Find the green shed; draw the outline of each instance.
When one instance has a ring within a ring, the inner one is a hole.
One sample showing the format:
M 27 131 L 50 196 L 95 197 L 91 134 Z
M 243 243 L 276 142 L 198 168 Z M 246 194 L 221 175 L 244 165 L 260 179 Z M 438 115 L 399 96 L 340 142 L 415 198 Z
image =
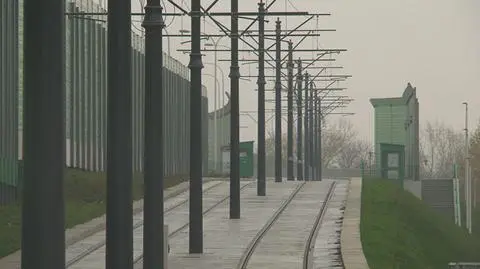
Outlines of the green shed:
M 254 166 L 253 157 L 253 148 L 254 142 L 252 141 L 246 141 L 244 142 L 240 142 L 239 146 L 240 150 L 239 155 L 240 153 L 240 177 L 246 178 L 248 177 L 249 178 L 254 176 L 254 169 L 253 164 Z
M 240 173 L 240 177 L 246 178 L 253 177 L 254 173 L 253 150 L 253 141 L 245 141 L 239 143 L 239 151 Z M 230 146 L 225 146 L 221 148 L 222 154 L 222 171 L 225 175 L 230 173 Z
M 401 97 L 385 98 L 375 98 L 370 100 L 374 108 L 374 123 L 375 159 L 377 174 L 381 177 L 382 163 L 381 144 L 389 144 L 403 147 L 404 153 L 404 159 L 403 163 L 405 172 L 404 175 L 405 179 L 419 180 L 419 107 L 418 100 L 416 96 L 416 88 L 413 88 L 409 82 L 407 87 Z

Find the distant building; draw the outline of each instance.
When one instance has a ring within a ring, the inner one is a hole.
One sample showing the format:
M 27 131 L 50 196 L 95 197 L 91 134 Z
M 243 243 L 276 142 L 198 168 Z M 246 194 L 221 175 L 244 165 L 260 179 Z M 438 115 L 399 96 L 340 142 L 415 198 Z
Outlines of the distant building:
M 404 179 L 419 180 L 419 105 L 416 93 L 416 88 L 412 87 L 409 82 L 407 87 L 401 97 L 385 98 L 376 98 L 369 100 L 375 109 L 374 116 L 375 166 L 380 176 L 381 174 L 381 160 L 382 156 L 380 151 L 381 145 L 403 146 L 404 152 Z

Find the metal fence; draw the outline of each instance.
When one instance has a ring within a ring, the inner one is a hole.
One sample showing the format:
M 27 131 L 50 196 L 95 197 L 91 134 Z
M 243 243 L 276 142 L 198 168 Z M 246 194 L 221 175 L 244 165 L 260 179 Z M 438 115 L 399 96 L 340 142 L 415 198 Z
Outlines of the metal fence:
M 105 168 L 106 149 L 106 131 L 107 55 L 107 31 L 106 16 L 89 16 L 79 17 L 69 16 L 66 21 L 67 55 L 67 104 L 67 164 L 73 167 L 102 172 Z M 164 109 L 165 167 L 166 175 L 188 174 L 189 168 L 189 121 L 190 88 L 189 79 L 189 69 L 176 60 L 164 54 L 164 68 L 163 72 L 164 80 L 164 98 L 163 105 Z M 132 60 L 133 134 L 133 163 L 134 171 L 143 171 L 144 120 L 144 99 L 145 95 L 144 70 L 145 63 L 144 44 L 144 38 L 132 32 L 132 49 L 131 56 Z M 107 12 L 91 1 L 69 2 L 68 8 L 70 12 Z M 206 122 L 207 103 L 204 99 L 204 119 Z M 204 135 L 204 148 L 207 148 L 208 139 Z M 203 95 L 205 100 L 206 93 L 204 88 Z
M 92 171 L 105 171 L 106 157 L 107 111 L 107 27 L 106 15 L 84 15 L 80 16 L 65 16 L 65 56 L 66 98 L 65 102 L 66 124 L 66 166 Z M 17 160 L 22 158 L 23 153 L 22 142 L 22 98 L 23 89 L 21 81 L 23 66 L 22 41 L 23 1 L 13 0 L 2 0 L 0 7 L 0 53 L 0 174 L 0 200 L 11 200 L 15 195 L 19 180 Z M 189 174 L 190 119 L 190 69 L 164 53 L 163 85 L 164 97 L 163 105 L 164 111 L 164 138 L 165 170 L 166 176 Z M 132 68 L 133 170 L 141 173 L 143 167 L 144 131 L 144 102 L 145 92 L 144 81 L 145 67 L 144 37 L 132 32 L 132 48 L 131 52 Z M 206 175 L 208 169 L 208 103 L 205 86 L 202 90 L 203 150 L 204 170 Z M 66 12 L 90 12 L 103 13 L 107 11 L 91 0 L 66 0 Z
M 17 162 L 18 158 L 18 135 L 17 131 L 18 121 L 18 111 L 17 107 L 18 101 L 18 84 L 19 80 L 18 67 L 19 62 L 18 57 L 19 48 L 18 43 L 18 0 L 2 0 L 0 4 L 0 203 L 9 201 L 15 198 L 15 187 L 17 184 L 18 170 L 18 166 Z

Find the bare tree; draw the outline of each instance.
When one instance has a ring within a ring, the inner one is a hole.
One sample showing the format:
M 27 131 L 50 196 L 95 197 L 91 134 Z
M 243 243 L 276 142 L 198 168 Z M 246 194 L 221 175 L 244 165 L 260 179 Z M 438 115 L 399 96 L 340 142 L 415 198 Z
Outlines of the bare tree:
M 266 156 L 274 156 L 275 154 L 275 133 L 273 129 L 267 129 L 266 134 L 265 144 Z M 286 133 L 282 133 L 281 139 L 282 153 L 282 158 L 285 159 L 287 158 L 288 148 L 288 144 L 287 135 Z M 293 151 L 295 157 L 296 155 L 296 133 L 294 130 L 293 132 L 294 141 L 293 146 Z
M 354 139 L 342 147 L 336 159 L 336 161 L 340 168 L 359 168 L 361 164 L 362 160 L 368 160 L 369 154 L 372 150 L 372 146 L 369 142 L 362 140 L 358 139 Z
M 334 162 L 340 162 L 339 155 L 344 151 L 350 151 L 355 149 L 355 157 L 351 160 L 344 160 L 344 163 L 349 163 L 349 167 L 354 166 L 358 166 L 361 158 L 367 156 L 371 146 L 365 146 L 369 143 L 357 140 L 358 134 L 351 122 L 345 118 L 341 118 L 340 120 L 333 122 L 326 122 L 322 127 L 322 162 L 324 167 L 328 167 Z M 275 156 L 275 135 L 273 129 L 268 129 L 266 133 L 265 148 L 266 146 L 266 156 Z M 287 159 L 287 134 L 283 133 L 282 136 L 282 158 Z M 294 139 L 293 148 L 294 156 L 297 157 L 297 140 L 296 133 L 294 130 Z M 344 155 L 348 155 L 346 152 Z
M 464 161 L 464 136 L 460 130 L 456 130 L 451 127 L 439 122 L 427 122 L 424 129 L 421 131 L 420 146 L 420 157 L 421 167 L 423 170 L 421 174 L 432 177 L 450 177 L 453 173 L 453 168 L 454 164 L 458 164 L 462 165 Z
M 340 120 L 332 124 L 327 124 L 322 130 L 322 158 L 323 166 L 328 167 L 334 162 L 339 155 L 343 148 L 347 147 L 351 143 L 357 138 L 358 134 L 353 125 L 350 121 L 342 117 Z

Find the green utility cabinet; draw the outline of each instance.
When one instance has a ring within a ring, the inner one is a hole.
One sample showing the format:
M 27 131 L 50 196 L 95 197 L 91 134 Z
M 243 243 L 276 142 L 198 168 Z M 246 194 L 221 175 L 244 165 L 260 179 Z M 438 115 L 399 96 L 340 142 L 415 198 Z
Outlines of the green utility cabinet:
M 240 177 L 246 178 L 253 177 L 254 173 L 253 164 L 253 141 L 239 142 L 239 149 Z M 230 174 L 230 147 L 225 145 L 222 149 L 222 172 L 226 174 Z
M 253 177 L 254 173 L 253 162 L 253 148 L 254 142 L 252 141 L 247 141 L 243 142 L 240 142 L 239 146 L 240 150 L 240 177 L 245 178 Z
M 403 181 L 405 176 L 405 154 L 404 145 L 400 145 L 392 144 L 380 143 L 381 165 L 381 174 L 382 178 Z

